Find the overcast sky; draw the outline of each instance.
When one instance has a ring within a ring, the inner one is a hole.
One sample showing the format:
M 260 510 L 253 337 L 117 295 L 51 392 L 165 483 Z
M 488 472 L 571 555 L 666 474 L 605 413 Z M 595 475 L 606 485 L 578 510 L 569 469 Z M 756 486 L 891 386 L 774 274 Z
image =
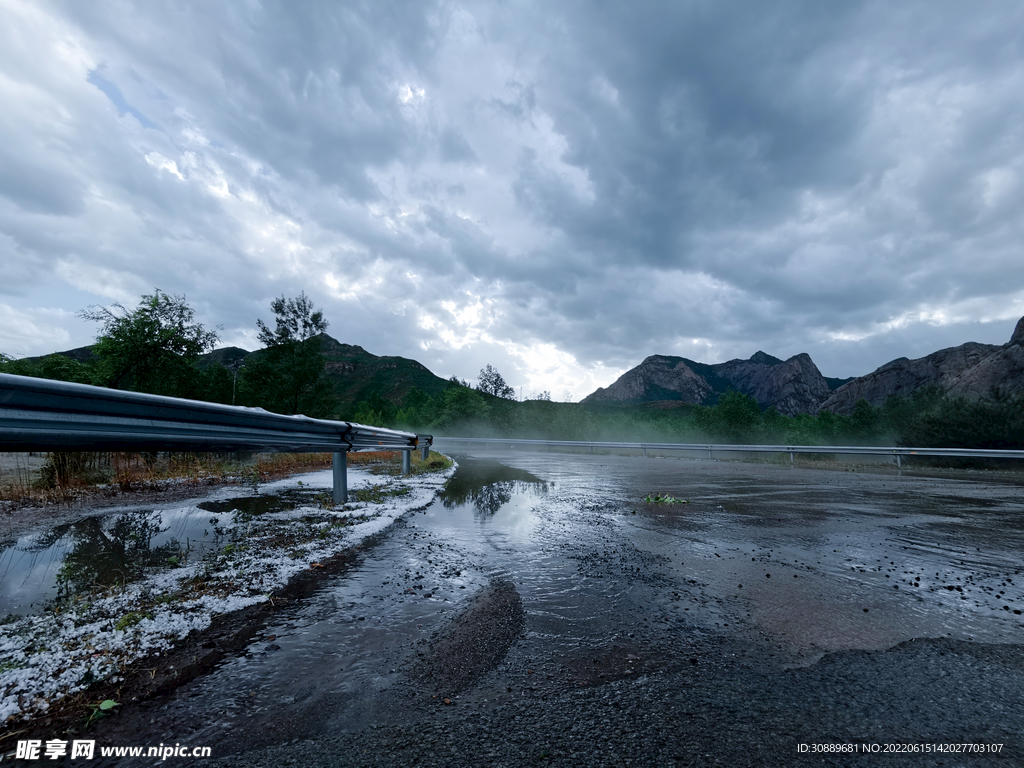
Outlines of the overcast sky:
M 331 336 L 379 355 L 410 356 L 441 376 L 471 379 L 490 362 L 518 389 L 578 400 L 651 354 L 673 354 L 713 363 L 764 351 L 783 358 L 807 351 L 825 376 L 859 376 L 898 356 L 916 357 L 969 340 L 1004 344 L 1024 309 L 1024 4 L 998 1 L 566 2 L 53 2 L 0 0 L 0 353 L 34 356 L 93 342 L 97 326 L 75 316 L 88 305 L 135 304 L 154 288 L 185 296 L 205 326 L 222 326 L 222 344 L 256 349 L 256 318 L 271 320 L 270 300 L 304 291 L 325 311 Z

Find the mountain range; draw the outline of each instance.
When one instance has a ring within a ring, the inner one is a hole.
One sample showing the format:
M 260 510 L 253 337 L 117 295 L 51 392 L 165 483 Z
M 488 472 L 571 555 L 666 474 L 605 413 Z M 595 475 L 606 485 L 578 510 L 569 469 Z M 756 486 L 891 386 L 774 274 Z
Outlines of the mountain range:
M 735 360 L 709 365 L 674 356 L 652 355 L 606 388 L 599 388 L 584 399 L 582 403 L 670 403 L 713 404 L 718 397 L 731 389 L 753 397 L 762 407 L 773 407 L 786 416 L 825 410 L 844 415 L 851 412 L 858 400 L 864 399 L 873 406 L 881 406 L 890 395 L 907 396 L 920 387 L 935 384 L 955 396 L 979 397 L 995 390 L 1024 390 L 1024 318 L 1020 318 L 1008 343 L 998 346 L 972 342 L 938 351 L 917 359 L 898 358 L 863 376 L 847 379 L 825 378 L 805 352 L 784 361 L 760 351 L 747 360 Z
M 412 388 L 417 388 L 432 397 L 450 386 L 450 382 L 435 375 L 419 362 L 411 359 L 395 356 L 378 356 L 368 352 L 360 346 L 341 343 L 327 334 L 321 334 L 322 351 L 326 360 L 325 374 L 334 386 L 337 395 L 342 404 L 351 405 L 377 394 L 395 403 L 400 403 Z M 242 362 L 254 353 L 235 347 L 217 349 L 201 357 L 199 363 L 200 367 L 213 362 L 220 362 L 229 368 Z
M 343 344 L 326 334 L 321 334 L 321 343 L 326 362 L 325 373 L 334 386 L 342 405 L 353 405 L 375 393 L 398 404 L 413 387 L 433 396 L 450 386 L 450 382 L 435 375 L 418 361 L 396 356 L 377 356 L 356 345 Z M 200 356 L 198 362 L 200 369 L 216 362 L 230 369 L 241 367 L 249 356 L 259 353 L 232 346 L 217 349 Z M 92 345 L 56 353 L 83 363 L 93 358 Z M 27 358 L 38 362 L 41 357 Z
M 730 389 L 750 396 L 764 407 L 771 407 L 788 416 L 825 410 L 845 415 L 851 412 L 859 399 L 880 407 L 890 395 L 909 396 L 917 389 L 934 383 L 955 396 L 979 397 L 995 390 L 1024 390 L 1024 318 L 1020 318 L 1007 344 L 993 345 L 970 342 L 914 359 L 898 358 L 863 376 L 846 379 L 825 378 L 806 352 L 782 360 L 760 350 L 748 359 L 706 364 L 675 356 L 651 355 L 606 388 L 599 388 L 581 401 L 585 404 L 644 404 L 673 407 L 684 404 L 713 404 Z M 398 404 L 413 387 L 433 396 L 450 386 L 450 382 L 437 376 L 416 360 L 394 356 L 377 356 L 358 346 L 341 343 L 324 333 L 321 338 L 326 362 L 326 372 L 343 404 L 353 404 L 375 393 Z M 234 346 L 215 350 L 200 357 L 200 367 L 217 362 L 233 369 L 254 353 Z M 91 346 L 57 353 L 84 363 L 93 356 Z
M 732 360 L 717 364 L 700 363 L 681 357 L 653 355 L 623 375 L 607 388 L 600 388 L 583 399 L 582 403 L 613 403 L 634 404 L 669 401 L 711 405 L 725 392 L 733 390 L 749 395 L 765 407 L 772 406 L 785 415 L 816 412 L 832 393 L 849 381 L 844 379 L 826 379 L 805 352 L 784 361 L 760 351 L 747 360 Z

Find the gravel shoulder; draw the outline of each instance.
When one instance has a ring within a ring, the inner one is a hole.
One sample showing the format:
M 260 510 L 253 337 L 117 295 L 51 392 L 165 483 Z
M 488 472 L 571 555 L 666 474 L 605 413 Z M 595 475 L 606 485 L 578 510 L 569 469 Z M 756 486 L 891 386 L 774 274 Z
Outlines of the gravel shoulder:
M 655 673 L 541 697 L 523 691 L 519 699 L 487 710 L 470 711 L 441 703 L 416 721 L 292 743 L 202 763 L 220 768 L 301 765 L 346 766 L 520 766 L 542 764 L 573 766 L 701 766 L 705 765 L 930 766 L 1017 765 L 1024 763 L 1021 720 L 1024 709 L 1024 647 L 973 644 L 944 640 L 913 640 L 886 651 L 832 653 L 812 667 L 783 671 L 736 661 L 736 646 L 726 638 L 717 638 L 691 651 L 700 660 Z M 1003 745 L 998 755 L 967 752 L 920 754 L 799 754 L 799 744 L 877 745 L 882 751 L 894 745 L 942 745 L 963 750 L 962 744 Z

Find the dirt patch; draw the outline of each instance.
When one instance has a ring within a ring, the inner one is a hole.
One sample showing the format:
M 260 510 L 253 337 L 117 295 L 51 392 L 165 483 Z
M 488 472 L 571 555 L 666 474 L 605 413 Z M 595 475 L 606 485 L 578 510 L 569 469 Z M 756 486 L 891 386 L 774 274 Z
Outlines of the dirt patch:
M 525 618 L 520 595 L 511 582 L 499 579 L 494 581 L 472 600 L 461 613 L 432 637 L 427 647 L 415 661 L 411 676 L 422 681 L 440 697 L 453 696 L 501 662 L 524 628 Z

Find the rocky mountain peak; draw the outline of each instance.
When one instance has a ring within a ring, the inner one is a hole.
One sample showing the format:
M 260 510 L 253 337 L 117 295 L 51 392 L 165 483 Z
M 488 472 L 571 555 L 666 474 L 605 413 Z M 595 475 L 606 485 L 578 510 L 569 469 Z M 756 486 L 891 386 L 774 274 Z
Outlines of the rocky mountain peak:
M 734 360 L 711 367 L 736 390 L 752 397 L 763 406 L 770 406 L 784 414 L 815 413 L 830 394 L 829 386 L 807 353 L 801 353 L 784 361 L 762 352 L 758 352 L 748 360 Z
M 865 399 L 870 405 L 881 406 L 889 396 L 908 397 L 919 388 L 930 385 L 937 385 L 954 396 L 971 397 L 983 396 L 995 390 L 1020 387 L 1024 380 L 1024 318 L 1018 322 L 1008 345 L 999 346 L 970 342 L 954 347 L 943 349 L 917 359 L 899 358 L 883 365 L 871 373 L 854 379 L 837 389 L 821 407 L 839 414 L 850 414 L 858 400 Z
M 321 335 L 321 347 L 324 354 L 347 357 L 362 357 L 375 358 L 377 356 L 370 353 L 360 346 L 340 342 L 325 333 Z
M 772 366 L 782 364 L 782 360 L 759 350 L 749 358 L 749 362 Z
M 634 403 L 664 400 L 677 400 L 690 403 L 700 403 L 712 392 L 712 388 L 704 378 L 689 367 L 683 358 L 660 355 L 650 355 L 639 365 L 624 374 L 607 388 L 600 388 L 586 397 L 582 402 L 613 402 Z
M 831 391 L 808 354 L 797 355 L 785 361 L 759 350 L 748 360 L 738 359 L 712 365 L 691 361 L 684 358 L 660 355 L 650 355 L 641 364 L 627 372 L 606 389 L 598 389 L 582 402 L 611 402 L 634 403 L 658 401 L 677 401 L 695 404 L 714 402 L 717 397 L 732 389 L 752 397 L 763 406 L 773 406 L 782 413 L 792 415 L 816 411 Z
M 1024 316 L 1017 323 L 1015 328 L 1007 345 L 1024 345 Z

